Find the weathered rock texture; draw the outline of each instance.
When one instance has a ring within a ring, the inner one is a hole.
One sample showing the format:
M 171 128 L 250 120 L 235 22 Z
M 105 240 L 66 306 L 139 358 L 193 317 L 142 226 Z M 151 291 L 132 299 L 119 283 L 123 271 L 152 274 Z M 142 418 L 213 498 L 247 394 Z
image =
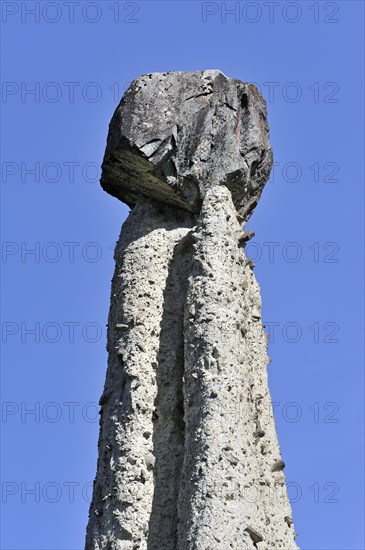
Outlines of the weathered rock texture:
M 134 207 L 123 227 L 115 252 L 116 267 L 113 280 L 108 329 L 108 369 L 101 405 L 99 457 L 86 541 L 86 550 L 296 550 L 295 537 L 267 381 L 267 346 L 261 318 L 261 299 L 250 261 L 244 255 L 244 244 L 249 237 L 242 228 L 259 199 L 272 164 L 265 104 L 254 86 L 228 78 L 218 71 L 199 71 L 194 73 L 174 72 L 142 76 L 133 82 L 114 114 L 110 126 L 102 179 L 104 189 Z
M 105 190 L 133 207 L 143 195 L 196 213 L 200 211 L 202 200 L 207 189 L 212 186 L 223 184 L 231 190 L 233 201 L 240 214 L 246 218 L 256 205 L 271 168 L 272 156 L 269 144 L 265 103 L 254 86 L 237 80 L 228 78 L 219 71 L 199 71 L 194 73 L 180 72 L 151 74 L 143 76 L 134 81 L 122 99 L 111 121 L 103 166 L 102 185 Z

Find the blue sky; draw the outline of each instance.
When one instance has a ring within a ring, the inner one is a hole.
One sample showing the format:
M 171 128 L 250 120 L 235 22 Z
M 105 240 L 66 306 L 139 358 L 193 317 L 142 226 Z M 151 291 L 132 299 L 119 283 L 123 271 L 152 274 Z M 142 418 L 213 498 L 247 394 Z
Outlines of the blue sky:
M 248 248 L 262 290 L 264 319 L 270 332 L 269 377 L 298 538 L 302 550 L 363 550 L 363 314 L 363 132 L 363 3 L 359 1 L 333 2 L 210 2 L 188 1 L 2 2 L 2 273 L 2 549 L 7 550 L 82 550 L 92 483 L 96 469 L 98 425 L 98 401 L 104 381 L 106 364 L 105 331 L 113 266 L 113 247 L 129 208 L 101 190 L 98 181 L 109 121 L 125 87 L 137 76 L 147 72 L 217 68 L 229 76 L 258 84 L 267 101 L 275 168 L 259 204 L 247 227 L 257 233 Z

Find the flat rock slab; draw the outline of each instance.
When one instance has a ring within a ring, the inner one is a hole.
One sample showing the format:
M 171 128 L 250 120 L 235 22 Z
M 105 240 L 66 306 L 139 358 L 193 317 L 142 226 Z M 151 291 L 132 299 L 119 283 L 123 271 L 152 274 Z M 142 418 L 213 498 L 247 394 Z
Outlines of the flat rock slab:
M 110 123 L 101 181 L 104 190 L 131 206 L 135 205 L 141 197 L 148 197 L 198 214 L 207 189 L 217 185 L 225 185 L 230 189 L 235 207 L 246 221 L 258 201 L 271 169 L 272 159 L 265 102 L 254 86 L 226 76 L 218 70 L 157 73 L 144 75 L 133 81 L 117 108 Z

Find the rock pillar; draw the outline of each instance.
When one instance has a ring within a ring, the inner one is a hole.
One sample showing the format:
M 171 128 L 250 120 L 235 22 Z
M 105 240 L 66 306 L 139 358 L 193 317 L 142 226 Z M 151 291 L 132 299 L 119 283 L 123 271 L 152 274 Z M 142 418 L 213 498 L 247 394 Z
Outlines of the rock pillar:
M 160 73 L 145 75 L 134 81 L 120 102 L 110 124 L 101 183 L 104 189 L 133 208 L 124 225 L 115 251 L 116 269 L 113 277 L 108 328 L 108 367 L 105 386 L 100 402 L 101 413 L 98 463 L 86 540 L 86 550 L 293 550 L 297 549 L 281 458 L 267 381 L 267 345 L 262 323 L 260 291 L 243 247 L 250 236 L 243 227 L 257 203 L 270 172 L 272 160 L 265 104 L 255 87 L 212 71 Z

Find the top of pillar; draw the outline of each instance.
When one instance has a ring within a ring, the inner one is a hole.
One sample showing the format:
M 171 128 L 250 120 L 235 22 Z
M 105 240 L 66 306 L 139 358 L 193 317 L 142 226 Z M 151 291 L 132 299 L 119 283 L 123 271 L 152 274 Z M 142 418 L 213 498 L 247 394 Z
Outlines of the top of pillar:
M 106 150 L 102 167 L 101 184 L 104 190 L 131 206 L 144 196 L 194 212 L 199 212 L 202 200 L 207 189 L 216 185 L 224 185 L 230 189 L 235 206 L 244 219 L 248 219 L 258 201 L 271 169 L 272 159 L 265 101 L 254 85 L 228 77 L 218 70 L 201 70 L 194 72 L 170 72 L 146 74 L 134 80 L 119 103 L 110 123 Z

